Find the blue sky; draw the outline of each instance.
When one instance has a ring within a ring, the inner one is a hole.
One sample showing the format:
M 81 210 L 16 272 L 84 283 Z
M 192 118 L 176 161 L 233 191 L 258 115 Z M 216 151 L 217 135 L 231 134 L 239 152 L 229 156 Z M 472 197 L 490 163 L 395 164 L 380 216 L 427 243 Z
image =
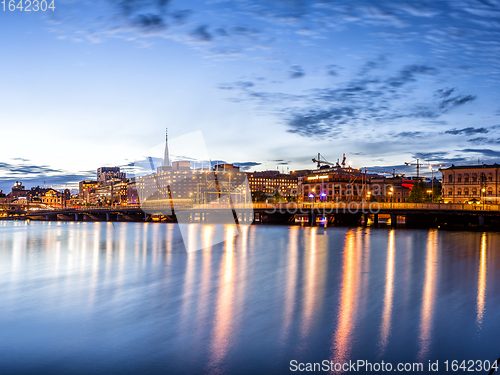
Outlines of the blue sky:
M 99 166 L 127 166 L 150 155 L 150 151 L 162 141 L 166 126 L 172 139 L 201 130 L 210 159 L 242 163 L 252 170 L 312 168 L 311 159 L 319 152 L 333 162 L 345 152 L 352 166 L 412 172 L 404 163 L 419 158 L 433 163 L 458 164 L 500 161 L 500 121 L 500 0 L 420 1 L 238 0 L 229 1 L 121 0 L 89 1 L 55 0 L 56 11 L 39 12 L 0 11 L 2 58 L 0 62 L 0 119 L 3 144 L 0 150 L 0 190 L 9 191 L 14 180 L 21 180 L 28 186 L 43 184 L 70 188 L 80 179 L 92 177 Z

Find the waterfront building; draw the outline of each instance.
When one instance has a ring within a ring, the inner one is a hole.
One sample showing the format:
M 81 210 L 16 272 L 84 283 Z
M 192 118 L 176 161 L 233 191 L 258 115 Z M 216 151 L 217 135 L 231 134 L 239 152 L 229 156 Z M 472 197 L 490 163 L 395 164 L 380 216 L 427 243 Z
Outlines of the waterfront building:
M 138 200 L 142 203 L 157 203 L 166 202 L 172 199 L 174 203 L 180 205 L 203 204 L 213 202 L 228 202 L 230 193 L 232 203 L 240 203 L 245 201 L 242 195 L 246 192 L 245 188 L 246 174 L 240 171 L 238 167 L 231 164 L 217 165 L 214 170 L 204 169 L 193 170 L 185 167 L 189 162 L 173 162 L 171 167 L 168 169 L 162 167 L 161 172 L 136 178 L 132 186 L 129 186 L 128 196 L 134 196 L 133 189 L 137 190 Z
M 326 168 L 324 167 L 298 178 L 299 201 L 307 202 L 354 201 L 359 201 L 367 199 L 370 181 L 366 174 L 357 169 L 349 167 L 338 167 Z
M 296 198 L 298 189 L 298 177 L 290 174 L 283 174 L 278 171 L 262 171 L 256 172 L 247 173 L 249 187 L 251 192 L 262 192 L 271 195 L 275 194 L 277 192 L 288 200 Z
M 144 207 L 163 206 L 173 204 L 177 206 L 191 206 L 195 204 L 204 204 L 213 202 L 226 203 L 245 203 L 247 193 L 246 174 L 240 171 L 239 167 L 232 164 L 218 164 L 213 169 L 191 169 L 191 162 L 183 160 L 171 162 L 169 157 L 168 142 L 168 135 L 167 135 L 162 165 L 157 168 L 157 173 L 137 177 L 128 184 L 126 193 L 129 203 L 136 201 Z
M 41 201 L 41 203 L 47 206 L 54 207 L 62 207 L 64 202 L 64 194 L 53 189 L 48 189 L 47 191 L 43 193 L 40 197 Z
M 370 179 L 371 190 L 369 192 L 370 198 L 369 200 L 380 202 L 387 202 L 400 203 L 405 202 L 410 194 L 413 183 L 412 179 L 406 179 L 402 177 L 391 177 L 371 176 Z
M 496 163 L 491 165 L 479 165 L 457 166 L 452 165 L 451 167 L 439 169 L 443 173 L 442 185 L 442 196 L 444 203 L 475 203 L 496 204 L 500 202 L 500 165 Z
M 16 181 L 12 189 L 11 193 L 9 193 L 8 198 L 9 198 L 13 201 L 21 198 L 23 199 L 27 199 L 29 194 L 29 191 L 25 189 L 25 186 L 21 183 L 23 182 Z
M 85 204 L 94 204 L 96 203 L 95 196 L 95 190 L 98 186 L 98 181 L 95 181 L 92 180 L 88 181 L 80 181 L 79 184 L 79 190 L 80 204 L 84 205 Z
M 127 199 L 128 179 L 112 179 L 104 182 L 98 183 L 93 192 L 94 196 L 92 200 L 97 204 L 102 206 L 107 205 L 127 205 Z

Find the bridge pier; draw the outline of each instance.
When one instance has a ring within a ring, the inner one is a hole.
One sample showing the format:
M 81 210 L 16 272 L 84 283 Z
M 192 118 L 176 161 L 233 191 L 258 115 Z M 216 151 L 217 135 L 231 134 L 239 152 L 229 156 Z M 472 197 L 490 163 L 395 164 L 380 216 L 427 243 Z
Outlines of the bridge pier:
M 396 227 L 397 225 L 397 215 L 393 213 L 391 213 L 390 216 L 391 221 L 391 225 L 392 227 Z
M 313 211 L 311 211 L 309 215 L 309 222 L 310 226 L 315 226 L 316 224 L 316 213 Z
M 479 215 L 478 218 L 478 223 L 479 227 L 484 227 L 485 223 L 485 220 L 483 215 Z
M 74 213 L 74 221 L 79 221 L 80 219 L 79 218 L 79 214 L 78 213 Z
M 368 223 L 369 217 L 369 215 L 367 214 L 363 214 L 363 227 L 366 227 Z
M 373 226 L 376 228 L 378 228 L 379 224 L 379 216 L 378 214 L 374 214 L 373 217 Z

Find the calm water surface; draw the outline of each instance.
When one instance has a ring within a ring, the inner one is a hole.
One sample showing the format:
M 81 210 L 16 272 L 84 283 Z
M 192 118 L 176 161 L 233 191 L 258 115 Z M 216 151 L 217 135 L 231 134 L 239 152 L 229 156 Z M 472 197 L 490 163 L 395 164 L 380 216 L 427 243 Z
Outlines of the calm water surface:
M 234 228 L 194 224 L 189 232 L 210 242 L 210 236 L 221 230 L 227 234 L 228 241 L 197 252 L 186 253 L 180 232 L 174 224 L 140 223 L 75 223 L 63 222 L 31 223 L 2 221 L 0 227 L 0 372 L 5 373 L 208 373 L 221 374 L 244 373 L 289 373 L 290 361 L 307 362 L 363 360 L 374 362 L 420 362 L 454 360 L 494 360 L 500 356 L 500 236 L 496 233 L 457 232 L 425 230 L 267 226 L 252 226 L 233 238 Z M 446 373 L 442 364 L 439 373 Z

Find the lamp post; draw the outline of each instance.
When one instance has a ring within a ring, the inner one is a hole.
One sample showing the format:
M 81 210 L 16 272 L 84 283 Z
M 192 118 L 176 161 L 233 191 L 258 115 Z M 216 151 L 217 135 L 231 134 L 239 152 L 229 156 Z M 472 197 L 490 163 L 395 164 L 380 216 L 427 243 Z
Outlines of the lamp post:
M 481 189 L 482 195 L 482 201 L 483 211 L 485 207 L 485 193 L 486 189 L 484 188 Z
M 431 183 L 431 189 L 432 193 L 431 198 L 431 203 L 434 203 L 434 197 L 433 199 L 434 195 L 433 183 L 434 179 L 433 176 L 434 168 L 433 170 L 432 166 L 429 166 L 430 169 L 432 174 Z

